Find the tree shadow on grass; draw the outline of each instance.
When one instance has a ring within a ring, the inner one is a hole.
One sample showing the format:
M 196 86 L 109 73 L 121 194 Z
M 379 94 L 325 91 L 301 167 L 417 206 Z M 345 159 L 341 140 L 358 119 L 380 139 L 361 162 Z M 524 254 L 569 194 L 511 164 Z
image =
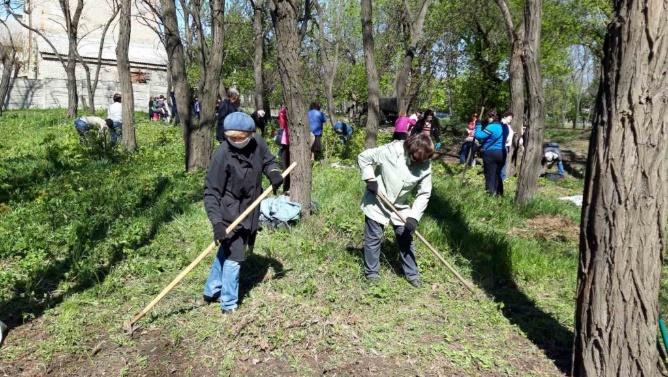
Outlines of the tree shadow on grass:
M 170 180 L 164 180 L 158 183 L 151 194 L 142 199 L 139 210 L 150 218 L 148 230 L 128 242 L 110 242 L 107 250 L 99 251 L 93 255 L 93 247 L 107 237 L 112 224 L 99 224 L 81 234 L 85 237 L 78 237 L 76 243 L 70 248 L 65 258 L 49 263 L 32 275 L 40 279 L 39 283 L 29 287 L 22 281 L 11 288 L 14 293 L 12 297 L 0 303 L 0 317 L 10 329 L 21 325 L 25 322 L 40 317 L 47 309 L 59 305 L 69 295 L 86 290 L 104 281 L 115 265 L 126 258 L 125 250 L 136 250 L 149 244 L 154 238 L 161 226 L 171 220 L 199 198 L 199 189 L 181 193 L 176 200 L 162 200 L 162 195 L 170 189 Z M 60 282 L 72 279 L 72 284 L 64 291 L 57 291 Z M 90 260 L 105 257 L 106 263 L 98 264 Z M 91 264 L 83 266 L 87 262 Z
M 450 249 L 454 252 L 459 253 L 471 263 L 473 280 L 479 286 L 496 302 L 502 304 L 502 313 L 512 323 L 518 326 L 533 343 L 545 352 L 545 353 L 564 374 L 570 373 L 572 337 L 573 333 L 550 314 L 540 309 L 535 302 L 519 289 L 513 281 L 513 269 L 511 257 L 511 248 L 504 235 L 483 233 L 471 229 L 462 213 L 437 194 L 433 192 L 427 213 L 438 222 L 442 230 L 446 232 Z
M 265 256 L 251 252 L 242 264 L 240 272 L 239 297 L 238 304 L 241 305 L 244 299 L 248 296 L 252 289 L 264 281 L 283 278 L 287 272 L 284 268 L 283 264 L 278 260 L 270 256 Z M 267 275 L 270 267 L 273 271 L 273 276 Z

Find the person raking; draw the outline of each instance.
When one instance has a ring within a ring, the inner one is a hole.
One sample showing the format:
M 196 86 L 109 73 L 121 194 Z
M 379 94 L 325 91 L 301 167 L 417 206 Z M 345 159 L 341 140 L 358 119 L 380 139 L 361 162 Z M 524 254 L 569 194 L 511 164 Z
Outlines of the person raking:
M 418 288 L 421 284 L 416 259 L 413 235 L 422 216 L 427 207 L 432 189 L 432 181 L 431 158 L 434 153 L 434 147 L 429 134 L 421 132 L 410 136 L 404 141 L 398 140 L 376 148 L 366 150 L 359 154 L 358 163 L 362 178 L 366 183 L 366 191 L 362 201 L 361 208 L 365 216 L 364 239 L 364 274 L 371 283 L 379 281 L 381 243 L 385 226 L 391 223 L 394 228 L 395 238 L 400 251 L 401 265 L 406 279 L 413 286 Z M 377 197 L 380 193 L 392 202 L 406 220 L 405 223 L 390 209 L 381 204 Z M 417 191 L 412 206 L 407 203 L 412 191 Z
M 245 251 L 248 247 L 252 248 L 258 227 L 259 207 L 249 216 L 229 235 L 225 230 L 262 192 L 261 182 L 263 173 L 267 176 L 274 190 L 278 189 L 283 181 L 280 170 L 263 138 L 255 135 L 255 123 L 249 115 L 241 112 L 233 112 L 226 116 L 223 126 L 224 139 L 214 154 L 205 180 L 204 205 L 209 219 L 213 227 L 214 239 L 220 246 L 204 287 L 203 300 L 208 303 L 220 300 L 222 313 L 227 314 L 236 310 L 238 299 L 240 267 L 245 258 Z

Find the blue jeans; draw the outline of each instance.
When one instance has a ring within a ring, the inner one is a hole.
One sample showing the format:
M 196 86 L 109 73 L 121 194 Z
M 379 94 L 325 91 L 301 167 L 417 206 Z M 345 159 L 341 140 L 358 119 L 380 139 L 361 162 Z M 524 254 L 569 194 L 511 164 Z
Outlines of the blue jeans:
M 231 310 L 237 308 L 239 286 L 240 266 L 240 262 L 235 261 L 228 259 L 229 254 L 222 244 L 212 265 L 209 275 L 204 287 L 204 295 L 213 298 L 220 298 L 221 308 L 224 310 Z

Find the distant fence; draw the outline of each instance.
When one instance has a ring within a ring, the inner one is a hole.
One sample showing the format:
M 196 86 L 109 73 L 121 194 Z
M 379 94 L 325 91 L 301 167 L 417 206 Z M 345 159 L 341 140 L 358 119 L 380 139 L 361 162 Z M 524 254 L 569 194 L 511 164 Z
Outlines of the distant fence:
M 33 109 L 66 108 L 68 100 L 67 79 L 37 79 L 17 78 L 11 86 L 7 105 L 7 109 Z M 133 83 L 135 110 L 140 111 L 148 111 L 148 103 L 150 96 L 166 95 L 167 86 L 149 83 Z M 113 81 L 99 81 L 95 93 L 95 103 L 97 110 L 103 109 L 112 102 L 113 93 L 120 92 L 120 83 Z M 77 85 L 79 101 L 79 107 L 83 108 L 88 102 L 88 93 L 85 80 L 77 80 Z

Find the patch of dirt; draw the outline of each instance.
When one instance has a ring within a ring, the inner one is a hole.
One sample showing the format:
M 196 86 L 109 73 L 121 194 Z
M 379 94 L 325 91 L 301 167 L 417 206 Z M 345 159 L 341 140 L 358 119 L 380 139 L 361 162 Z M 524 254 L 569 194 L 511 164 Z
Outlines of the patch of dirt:
M 579 236 L 579 226 L 566 217 L 560 216 L 538 216 L 527 221 L 523 227 L 516 227 L 509 230 L 508 235 L 511 236 L 533 237 L 539 239 L 550 241 L 564 242 L 577 240 Z

